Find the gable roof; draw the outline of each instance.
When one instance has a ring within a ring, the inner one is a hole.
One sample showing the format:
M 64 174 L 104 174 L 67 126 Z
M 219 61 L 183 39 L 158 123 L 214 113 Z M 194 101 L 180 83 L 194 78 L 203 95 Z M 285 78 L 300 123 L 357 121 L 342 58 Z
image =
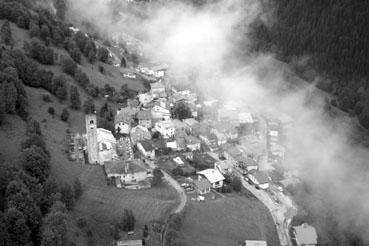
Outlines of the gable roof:
M 306 223 L 302 224 L 302 225 L 294 227 L 292 228 L 295 230 L 296 236 L 298 243 L 304 245 L 317 244 L 317 234 L 315 228 L 311 226 Z
M 221 181 L 225 179 L 223 175 L 218 171 L 220 170 L 212 169 L 207 169 L 202 171 L 196 172 L 199 174 L 203 175 L 208 179 L 210 183 L 215 183 Z
M 200 180 L 198 179 L 194 180 L 194 183 L 197 188 L 197 189 L 202 190 L 210 188 L 211 186 L 210 182 L 206 179 L 205 178 L 201 178 Z
M 142 140 L 144 141 L 139 141 L 140 145 L 141 144 L 145 151 L 150 151 L 154 150 L 153 142 L 150 140 Z
M 264 172 L 257 170 L 251 170 L 249 173 L 254 176 L 257 181 L 258 181 L 260 185 L 261 184 L 269 183 L 269 177 L 267 173 L 265 172 Z
M 138 164 L 143 161 L 136 159 L 134 160 L 120 160 L 108 161 L 104 162 L 104 167 L 106 174 L 124 174 L 142 172 L 147 170 Z
M 117 111 L 117 115 L 115 116 L 114 123 L 121 123 L 119 122 L 130 123 L 132 120 L 133 116 L 137 113 L 137 109 L 136 108 L 126 107 Z
M 148 120 L 152 119 L 152 115 L 150 110 L 142 110 L 137 113 L 137 118 L 140 120 Z
M 245 240 L 245 246 L 267 246 L 267 242 L 266 241 L 250 240 Z

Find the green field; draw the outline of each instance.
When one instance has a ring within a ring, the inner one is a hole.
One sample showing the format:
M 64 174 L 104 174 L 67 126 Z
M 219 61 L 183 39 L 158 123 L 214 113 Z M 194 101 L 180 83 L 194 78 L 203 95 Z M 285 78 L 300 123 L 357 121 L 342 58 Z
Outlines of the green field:
M 271 216 L 266 208 L 254 197 L 243 194 L 227 194 L 225 197 L 214 200 L 207 200 L 204 202 L 198 202 L 192 201 L 186 213 L 183 227 L 180 233 L 180 239 L 187 245 L 216 246 L 237 246 L 246 239 L 253 240 L 266 240 L 269 246 L 279 245 L 277 233 Z

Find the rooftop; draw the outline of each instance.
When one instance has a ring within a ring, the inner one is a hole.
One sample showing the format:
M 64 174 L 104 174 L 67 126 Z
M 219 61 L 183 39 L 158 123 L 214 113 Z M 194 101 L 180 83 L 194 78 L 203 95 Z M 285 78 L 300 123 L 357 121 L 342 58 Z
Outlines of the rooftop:
M 151 111 L 147 110 L 142 110 L 137 113 L 137 118 L 140 120 L 150 120 L 152 117 Z
M 146 170 L 143 166 L 143 165 L 142 161 L 138 159 L 133 159 L 135 160 L 124 160 L 108 161 L 104 162 L 104 167 L 106 174 L 124 174 L 141 172 Z
M 257 181 L 261 184 L 269 183 L 269 177 L 267 173 L 265 172 L 264 172 L 257 170 L 251 170 L 249 173 L 254 176 Z
M 196 172 L 199 174 L 203 175 L 208 179 L 210 183 L 215 183 L 221 181 L 225 179 L 224 177 L 218 170 L 214 169 L 207 169 L 202 171 Z
M 114 122 L 117 123 L 121 122 L 130 123 L 133 117 L 137 112 L 137 109 L 135 108 L 130 107 L 126 107 L 117 111 L 117 115 L 115 117 Z
M 297 240 L 300 245 L 304 245 L 317 244 L 317 234 L 315 228 L 311 226 L 306 223 L 302 224 L 303 225 L 293 227 L 293 228 L 295 231 Z
M 139 142 L 145 150 L 146 151 L 150 151 L 154 150 L 154 146 L 152 141 L 150 140 L 142 140 L 144 141 L 139 141 Z

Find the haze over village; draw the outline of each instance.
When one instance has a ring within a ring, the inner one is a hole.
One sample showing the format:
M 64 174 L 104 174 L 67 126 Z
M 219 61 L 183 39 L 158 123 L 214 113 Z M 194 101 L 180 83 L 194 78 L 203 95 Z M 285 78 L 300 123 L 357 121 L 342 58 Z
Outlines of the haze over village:
M 334 75 L 312 64 L 316 59 L 313 54 L 283 56 L 281 49 L 271 39 L 278 36 L 272 30 L 283 25 L 278 18 L 283 4 L 292 9 L 301 9 L 288 1 L 236 0 L 171 1 L 159 0 L 38 0 L 33 3 L 22 1 L 0 0 L 1 50 L 0 74 L 2 98 L 0 102 L 0 178 L 1 184 L 0 245 L 50 245 L 183 246 L 187 245 L 212 246 L 256 246 L 369 245 L 368 196 L 365 184 L 368 174 L 368 132 L 366 128 L 366 108 L 361 99 L 349 111 L 343 108 L 351 98 L 336 88 Z M 366 95 L 366 86 L 358 88 L 361 98 Z M 324 89 L 334 87 L 335 93 Z M 359 107 L 362 113 L 355 117 Z

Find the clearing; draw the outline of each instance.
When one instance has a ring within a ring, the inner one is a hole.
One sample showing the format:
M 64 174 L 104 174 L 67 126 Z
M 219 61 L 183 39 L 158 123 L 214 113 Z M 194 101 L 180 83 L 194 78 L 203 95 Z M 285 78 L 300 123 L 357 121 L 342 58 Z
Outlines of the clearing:
M 192 201 L 185 214 L 185 218 L 183 227 L 180 233 L 180 239 L 184 241 L 186 245 L 217 246 L 237 246 L 246 239 L 253 240 L 263 240 L 267 241 L 268 246 L 277 246 L 279 243 L 277 232 L 271 216 L 263 204 L 245 190 L 244 192 L 227 194 L 222 198 L 218 198 L 215 200 L 207 200 L 203 202 L 198 202 Z

